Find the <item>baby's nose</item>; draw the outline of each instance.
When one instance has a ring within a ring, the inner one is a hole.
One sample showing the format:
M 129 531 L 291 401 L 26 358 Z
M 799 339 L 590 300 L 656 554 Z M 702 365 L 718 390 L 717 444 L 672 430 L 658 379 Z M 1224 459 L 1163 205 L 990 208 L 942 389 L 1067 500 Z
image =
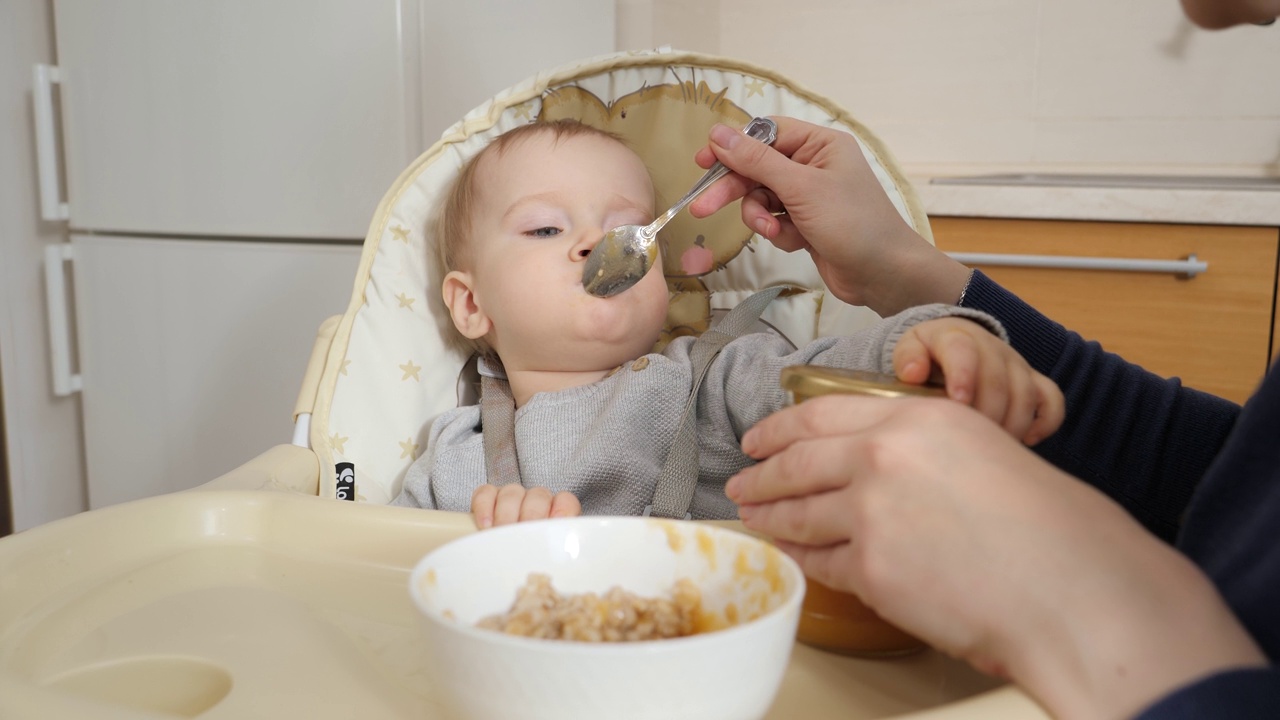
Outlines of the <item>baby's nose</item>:
M 585 230 L 580 234 L 571 248 L 571 260 L 578 261 L 583 261 L 588 257 L 595 246 L 599 244 L 604 234 L 602 231 L 594 230 Z

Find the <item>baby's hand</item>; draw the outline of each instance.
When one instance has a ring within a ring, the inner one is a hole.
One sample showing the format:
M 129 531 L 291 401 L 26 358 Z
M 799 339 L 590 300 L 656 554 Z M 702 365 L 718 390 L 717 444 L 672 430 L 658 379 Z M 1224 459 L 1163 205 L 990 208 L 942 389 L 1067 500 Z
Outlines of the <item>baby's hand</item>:
M 581 505 L 577 498 L 569 492 L 560 492 L 554 495 L 547 488 L 526 489 L 518 484 L 505 485 L 501 487 L 485 484 L 476 489 L 472 496 L 471 507 L 477 527 L 481 529 L 522 521 L 581 515 Z
M 921 323 L 907 330 L 894 349 L 894 368 L 899 380 L 919 385 L 931 379 L 945 382 L 947 394 L 951 399 L 970 405 L 1002 426 L 1012 435 L 1028 445 L 1034 445 L 1057 430 L 1064 418 L 1064 397 L 1053 381 L 1032 369 L 1018 353 L 976 322 L 956 317 L 947 317 Z

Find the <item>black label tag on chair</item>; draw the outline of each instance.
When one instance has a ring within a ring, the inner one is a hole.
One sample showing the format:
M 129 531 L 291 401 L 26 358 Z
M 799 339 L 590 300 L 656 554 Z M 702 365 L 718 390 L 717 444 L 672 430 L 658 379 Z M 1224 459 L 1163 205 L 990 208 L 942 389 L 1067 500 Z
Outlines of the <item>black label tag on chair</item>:
M 336 488 L 336 499 L 341 500 L 356 501 L 355 482 L 355 468 L 354 463 L 348 462 L 340 462 L 335 464 L 335 470 L 337 475 Z

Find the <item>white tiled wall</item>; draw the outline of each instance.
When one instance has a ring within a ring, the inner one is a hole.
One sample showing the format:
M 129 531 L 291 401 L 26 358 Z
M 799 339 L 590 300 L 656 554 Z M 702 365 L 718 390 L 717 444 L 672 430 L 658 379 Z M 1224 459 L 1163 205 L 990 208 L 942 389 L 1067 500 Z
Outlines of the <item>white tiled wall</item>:
M 620 49 L 663 45 L 735 57 L 770 67 L 843 105 L 884 139 L 908 172 L 930 173 L 1043 170 L 1280 174 L 1280 26 L 1211 32 L 1196 29 L 1184 19 L 1177 0 L 617 0 Z

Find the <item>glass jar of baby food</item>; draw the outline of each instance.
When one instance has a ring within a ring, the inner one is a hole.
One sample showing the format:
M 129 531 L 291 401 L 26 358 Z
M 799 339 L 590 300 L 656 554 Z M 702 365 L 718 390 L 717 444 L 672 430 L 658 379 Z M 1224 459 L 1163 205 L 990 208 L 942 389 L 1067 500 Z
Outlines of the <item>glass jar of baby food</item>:
M 842 654 L 869 657 L 886 657 L 914 653 L 926 647 L 925 643 L 884 620 L 855 595 L 838 591 L 806 577 L 806 587 L 797 634 L 798 640 L 814 647 Z M 884 397 L 929 396 L 945 397 L 945 389 L 931 385 L 913 385 L 900 382 L 893 375 L 821 367 L 809 365 L 784 368 L 781 374 L 781 386 L 790 392 L 795 404 L 820 395 L 835 393 L 874 395 Z

